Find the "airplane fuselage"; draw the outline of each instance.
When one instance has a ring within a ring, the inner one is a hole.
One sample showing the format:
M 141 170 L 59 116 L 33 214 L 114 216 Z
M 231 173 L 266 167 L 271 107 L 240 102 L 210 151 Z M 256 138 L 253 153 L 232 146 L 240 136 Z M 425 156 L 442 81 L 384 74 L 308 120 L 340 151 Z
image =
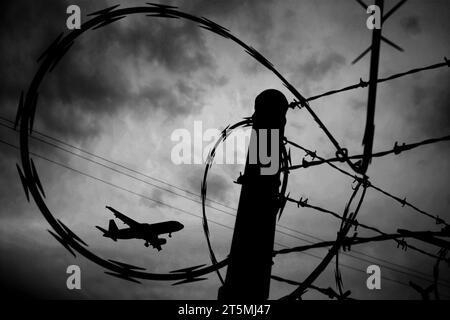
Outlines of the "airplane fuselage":
M 170 234 L 178 231 L 182 229 L 183 225 L 176 221 L 166 221 L 161 223 L 149 224 L 142 224 L 137 227 L 130 227 L 119 229 L 115 234 L 116 239 L 142 239 L 146 240 L 153 235 L 156 239 L 158 235 L 165 234 Z

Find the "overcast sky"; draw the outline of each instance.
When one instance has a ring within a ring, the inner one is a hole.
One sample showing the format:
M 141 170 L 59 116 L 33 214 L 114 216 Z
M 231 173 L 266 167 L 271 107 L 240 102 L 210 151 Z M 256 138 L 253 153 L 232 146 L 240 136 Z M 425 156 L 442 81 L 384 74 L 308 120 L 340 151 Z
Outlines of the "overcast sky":
M 171 151 L 175 144 L 170 138 L 173 131 L 182 127 L 194 134 L 194 121 L 202 121 L 203 131 L 213 128 L 220 130 L 252 114 L 255 96 L 267 88 L 280 89 L 291 102 L 293 97 L 273 74 L 257 63 L 238 46 L 189 22 L 133 15 L 106 27 L 84 34 L 46 79 L 41 88 L 34 129 L 159 180 L 163 180 L 173 186 L 115 167 L 149 183 L 136 180 L 37 141 L 30 140 L 31 150 L 45 157 L 145 196 L 140 197 L 40 159 L 34 158 L 47 196 L 47 204 L 53 213 L 89 244 L 90 249 L 102 257 L 139 265 L 151 272 L 165 272 L 210 261 L 202 229 L 200 204 L 185 198 L 199 199 L 172 186 L 199 194 L 204 165 L 175 165 L 171 160 Z M 354 66 L 350 64 L 371 42 L 371 31 L 366 28 L 367 13 L 356 1 L 346 0 L 259 1 L 255 0 L 217 1 L 172 1 L 183 11 L 208 18 L 229 29 L 233 34 L 258 50 L 306 97 L 368 79 L 369 54 Z M 108 276 L 102 268 L 79 256 L 75 259 L 46 231 L 49 227 L 33 201 L 27 202 L 15 166 L 19 161 L 19 151 L 0 142 L 0 246 L 2 283 L 16 294 L 54 298 L 171 299 L 215 299 L 220 282 L 214 273 L 205 281 L 173 287 L 171 283 L 146 281 L 139 285 Z M 115 4 L 120 1 L 10 1 L 5 2 L 0 13 L 0 67 L 2 78 L 0 89 L 0 117 L 14 121 L 20 92 L 26 89 L 38 67 L 37 58 L 65 27 L 67 5 L 76 4 L 81 8 L 82 22 L 88 19 L 87 14 Z M 379 85 L 376 109 L 374 151 L 391 149 L 396 141 L 409 143 L 450 134 L 449 71 L 443 68 L 417 74 Z M 366 299 L 416 299 L 421 297 L 407 284 L 410 280 L 424 287 L 430 284 L 435 260 L 411 250 L 401 251 L 393 241 L 355 247 L 352 256 L 340 255 L 341 269 L 345 290 L 352 290 L 352 297 Z M 443 61 L 444 56 L 450 57 L 450 7 L 447 0 L 410 0 L 384 25 L 383 34 L 406 50 L 402 53 L 383 43 L 381 48 L 380 77 Z M 450 221 L 449 161 L 450 149 L 447 142 L 373 160 L 368 172 L 373 183 L 433 214 Z M 341 144 L 352 154 L 361 153 L 366 114 L 367 88 L 312 101 L 311 106 Z M 297 170 L 290 175 L 288 190 L 295 197 L 307 197 L 311 203 L 341 213 L 351 192 L 352 180 L 325 166 Z M 110 205 L 141 222 L 181 221 L 186 227 L 171 237 L 161 252 L 144 247 L 142 240 L 112 241 L 101 236 L 95 225 L 106 226 L 111 216 L 104 205 Z M 413 230 L 440 230 L 436 223 L 370 188 L 357 220 L 392 234 L 399 228 Z M 288 204 L 279 223 L 275 247 L 303 245 L 305 241 L 334 240 L 339 224 L 333 217 Z M 335 155 L 333 146 L 305 110 L 288 110 L 286 137 L 327 157 Z M 224 205 L 211 204 L 229 213 L 238 205 L 240 187 L 233 182 L 243 169 L 243 165 L 215 165 L 208 183 L 208 196 Z M 277 256 L 272 274 L 302 282 L 326 254 L 327 250 L 312 250 L 314 257 L 303 254 Z M 227 257 L 235 218 L 208 207 L 213 246 L 219 259 Z M 82 275 L 82 291 L 69 291 L 66 287 L 66 267 L 71 264 L 80 265 Z M 381 266 L 382 290 L 369 291 L 366 286 L 366 267 L 372 264 Z M 450 274 L 448 265 L 442 264 L 440 293 L 450 297 Z M 331 264 L 315 283 L 322 287 L 334 287 L 334 268 Z M 294 290 L 292 286 L 271 281 L 271 298 L 275 299 Z M 18 146 L 18 133 L 0 125 L 0 140 Z M 410 242 L 435 255 L 438 249 L 417 241 Z M 305 154 L 292 149 L 292 161 L 299 164 Z M 149 198 L 189 211 L 191 216 L 153 201 Z M 309 290 L 304 299 L 323 299 L 322 295 Z M 122 7 L 143 4 L 139 1 L 124 1 Z M 359 229 L 358 236 L 372 236 L 376 234 Z M 397 1 L 387 0 L 385 6 L 388 11 Z M 301 233 L 286 230 L 281 226 L 287 226 Z M 81 155 L 77 150 L 64 146 L 68 150 Z M 186 197 L 169 193 L 168 189 Z

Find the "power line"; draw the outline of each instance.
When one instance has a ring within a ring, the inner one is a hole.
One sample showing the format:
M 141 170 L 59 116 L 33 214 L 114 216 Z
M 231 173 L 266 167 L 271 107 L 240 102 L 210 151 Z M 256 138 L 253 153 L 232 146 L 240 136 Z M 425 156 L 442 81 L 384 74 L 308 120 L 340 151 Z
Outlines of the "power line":
M 160 186 L 147 181 L 136 177 L 99 162 L 83 156 L 54 144 L 39 138 L 32 136 L 30 136 L 32 139 L 48 145 L 52 147 L 75 156 L 82 159 L 100 166 L 110 170 L 128 177 L 167 192 L 181 197 L 194 202 L 201 204 L 201 201 L 193 199 L 182 194 L 175 192 L 174 191 Z M 226 213 L 229 213 L 219 208 L 216 208 L 211 206 L 207 206 L 213 209 Z M 2 126 L 9 129 L 14 130 L 13 128 L 6 125 L 0 123 L 0 126 Z M 125 168 L 125 166 L 121 166 Z M 131 169 L 126 169 L 129 170 Z
M 197 218 L 202 219 L 202 217 L 191 212 L 166 203 L 166 202 L 159 200 L 154 199 L 145 195 L 135 192 L 131 190 L 105 180 L 94 176 L 69 166 L 35 153 L 34 152 L 30 152 L 31 155 L 69 170 L 89 178 L 134 195 L 170 208 Z M 233 228 L 229 226 L 213 220 L 209 220 L 213 223 L 228 229 L 233 230 Z M 0 139 L 0 143 L 2 143 L 18 150 L 21 149 L 17 146 L 7 142 Z M 397 270 L 391 268 L 391 270 L 396 272 L 415 277 L 419 277 L 417 275 L 411 274 L 403 271 Z M 301 252 L 301 253 L 315 258 L 320 260 L 322 258 L 316 255 L 309 253 L 305 252 Z M 285 248 L 289 247 L 275 241 L 275 244 Z M 292 237 L 300 240 L 307 241 L 307 240 L 299 238 L 295 236 L 287 234 Z M 355 267 L 352 267 L 344 264 L 340 264 L 343 266 L 351 269 Z M 357 269 L 363 272 L 363 270 Z M 431 282 L 433 280 L 427 280 Z M 357 258 L 355 259 L 362 260 Z
M 140 179 L 110 167 L 98 162 L 82 156 L 36 137 L 32 136 L 30 137 L 42 143 L 47 144 L 58 149 L 69 153 L 82 159 L 96 164 L 111 170 L 115 172 L 148 184 L 152 186 L 156 187 L 168 192 L 181 196 L 186 199 L 199 203 L 202 203 L 190 198 L 173 192 L 172 191 L 147 182 L 147 181 Z M 355 250 L 354 253 L 364 256 L 393 265 L 398 267 L 407 269 L 413 272 L 427 276 L 428 275 L 420 271 L 404 266 L 395 263 L 376 257 Z M 317 240 L 323 241 L 323 239 L 307 234 L 280 224 L 279 226 L 290 231 L 313 238 Z M 277 232 L 282 234 L 311 244 L 312 242 L 306 239 L 296 236 L 290 234 L 280 230 L 277 230 Z M 108 162 L 115 163 L 110 160 L 103 157 L 97 156 L 96 154 L 83 150 L 85 152 L 95 157 L 103 159 Z M 209 207 L 231 216 L 235 217 L 235 214 L 210 206 Z M 344 254 L 358 260 L 367 261 L 366 259 L 359 258 L 349 254 Z M 58 140 L 62 143 L 67 144 L 60 140 L 47 135 L 46 136 L 54 140 Z M 5 125 L 0 123 L 3 126 L 7 128 L 15 131 L 14 129 Z M 130 169 L 126 167 L 121 165 L 124 169 Z
M 59 166 L 87 177 L 94 180 L 101 182 L 110 186 L 121 190 L 145 199 L 181 212 L 199 218 L 203 218 L 200 216 L 198 216 L 184 209 L 179 208 L 171 205 L 163 201 L 154 199 L 148 196 L 141 194 L 107 181 L 84 172 L 66 165 L 30 151 L 30 155 L 31 155 Z M 0 139 L 0 143 L 7 145 L 16 149 L 20 150 L 19 147 L 9 143 Z M 223 227 L 232 228 L 228 226 L 218 222 L 212 221 L 214 223 Z
M 191 191 L 181 187 L 172 184 L 164 180 L 160 179 L 130 168 L 106 158 L 95 154 L 83 149 L 66 142 L 59 139 L 33 129 L 33 133 L 36 133 L 41 136 L 69 147 L 84 153 L 101 160 L 127 170 L 134 173 L 152 180 L 169 186 L 180 191 L 186 192 L 186 193 L 194 196 L 199 197 L 199 195 Z M 208 201 L 212 202 L 230 209 L 235 211 L 236 209 L 225 204 L 217 201 L 213 199 L 207 198 Z M 0 119 L 5 121 L 11 124 L 14 124 L 14 122 L 4 117 L 0 116 Z M 76 156 L 83 157 L 75 153 L 62 149 L 62 150 L 70 153 Z M 53 146 L 59 149 L 61 149 L 61 147 L 51 144 Z M 32 138 L 42 141 L 36 137 L 31 135 Z M 15 128 L 4 126 L 15 131 Z M 162 188 L 161 187 L 151 184 L 158 188 Z M 47 140 L 45 143 L 50 144 Z M 172 193 L 174 191 L 167 191 Z M 180 196 L 179 194 L 175 193 Z
M 40 139 L 31 135 L 31 138 L 40 142 L 46 144 L 80 158 L 87 161 L 94 163 L 103 167 L 111 170 L 117 173 L 122 174 L 128 177 L 147 184 L 165 191 L 176 195 L 184 198 L 191 201 L 201 204 L 201 202 L 179 194 L 170 190 L 151 183 L 110 167 L 103 164 L 94 160 L 82 156 L 69 150 L 60 147 L 47 141 Z M 97 158 L 101 159 L 105 161 L 119 166 L 125 169 L 132 171 L 132 169 L 90 152 L 73 146 L 60 140 L 44 134 L 34 131 L 34 132 L 53 140 L 57 140 L 58 142 L 66 145 L 71 147 Z M 314 238 L 314 237 L 308 234 L 303 233 L 297 230 L 279 224 L 279 226 L 286 229 L 291 231 Z M 231 216 L 236 218 L 236 215 L 221 209 L 206 205 L 208 208 L 214 209 Z M 15 131 L 14 128 L 8 126 L 0 123 L 0 125 L 11 130 Z M 157 179 L 141 173 L 134 170 L 134 172 L 147 177 L 157 180 Z M 277 231 L 280 233 L 284 234 L 288 236 L 293 236 L 283 231 Z M 296 237 L 298 239 L 303 241 L 308 242 L 308 240 L 302 238 Z M 8 120 L 0 116 L 0 119 L 10 122 L 12 122 Z M 171 186 L 176 187 L 173 184 L 165 183 Z M 216 203 L 226 206 L 219 202 Z M 192 194 L 196 195 L 195 193 L 191 192 Z M 229 207 L 234 210 L 236 209 Z M 187 192 L 191 191 L 185 190 Z
M 38 138 L 31 135 L 30 137 L 35 140 L 40 142 L 46 144 L 80 158 L 89 162 L 96 164 L 120 174 L 124 175 L 128 177 L 147 184 L 165 191 L 176 195 L 199 204 L 202 202 L 194 199 L 193 199 L 172 191 L 172 190 L 164 188 L 133 176 L 111 167 L 105 165 L 101 163 L 83 156 L 44 140 Z M 232 213 L 226 211 L 212 206 L 206 205 L 208 207 L 236 218 L 236 215 Z M 100 158 L 105 161 L 119 165 L 107 159 L 96 155 L 90 152 L 82 151 L 95 157 Z M 301 233 L 302 232 L 280 225 L 279 226 L 300 234 L 306 235 L 311 237 L 310 235 Z M 8 126 L 0 123 L 0 125 L 11 130 L 15 131 L 14 128 Z M 282 231 L 276 231 L 289 236 L 293 236 L 289 234 Z M 122 165 L 119 166 L 131 171 L 129 168 Z M 297 239 L 302 240 L 307 242 L 308 240 L 301 238 L 297 237 Z M 139 173 L 138 170 L 134 172 Z M 168 185 L 173 186 L 172 183 Z M 218 202 L 218 204 L 225 205 Z M 234 209 L 230 207 L 231 209 L 236 210 Z M 191 193 L 195 195 L 195 193 Z
M 154 10 L 157 15 L 163 17 L 182 17 L 199 23 L 201 27 L 204 27 L 224 37 L 231 39 L 245 49 L 247 53 L 248 53 L 274 73 L 298 99 L 302 100 L 303 104 L 302 106 L 306 108 L 320 127 L 325 133 L 336 148 L 339 155 L 341 155 L 343 160 L 356 172 L 358 172 L 358 167 L 350 161 L 344 152 L 346 150 L 340 147 L 338 142 L 331 134 L 325 126 L 309 106 L 307 102 L 281 75 L 278 71 L 276 71 L 272 64 L 255 50 L 227 32 L 226 29 L 207 20 L 198 18 L 178 11 L 166 6 L 155 6 L 162 10 Z M 137 7 L 133 8 L 120 9 L 112 11 L 115 7 L 102 10 L 108 13 L 108 16 L 105 21 L 114 16 L 117 16 L 116 20 L 124 16 L 119 17 L 120 14 L 125 13 L 125 15 L 129 13 L 135 13 L 147 11 Z M 333 256 L 332 254 L 328 254 L 321 264 L 324 267 L 314 279 L 323 271 Z M 334 254 L 338 254 L 337 253 L 341 244 L 342 237 L 338 237 L 333 247 Z M 365 180 L 358 179 L 358 187 L 363 184 L 365 193 L 366 189 Z M 341 230 L 344 235 L 343 229 L 348 233 L 349 223 L 347 222 L 344 229 L 343 227 L 344 223 L 341 226 Z M 395 8 L 383 17 L 385 19 L 397 9 Z M 92 22 L 92 26 L 96 26 L 97 20 L 93 18 Z M 343 223 L 346 222 L 346 211 L 343 216 Z M 373 141 L 373 133 L 370 138 L 370 145 Z M 358 209 L 363 200 L 362 196 L 358 205 Z M 88 30 L 88 22 L 83 30 Z M 50 69 L 51 70 L 58 61 L 58 58 Z M 372 80 L 369 85 L 375 85 L 374 81 Z M 354 216 L 350 215 L 354 220 L 356 216 L 356 210 Z M 311 276 L 305 281 L 305 286 L 311 277 Z M 300 292 L 301 295 L 302 290 L 297 290 L 297 296 Z M 64 38 L 63 41 L 69 41 L 69 38 Z M 106 25 L 104 23 L 96 27 L 99 27 Z M 308 286 L 312 285 L 313 280 L 312 279 Z M 365 170 L 361 170 L 360 173 L 366 172 Z M 407 0 L 400 0 L 403 3 Z M 101 20 L 105 17 L 102 17 L 98 20 Z M 367 123 L 373 125 L 373 120 L 371 123 Z M 324 261 L 328 261 L 326 265 Z M 153 12 L 150 9 L 148 12 Z M 41 81 L 38 78 L 38 83 Z M 407 202 L 405 199 L 403 203 Z M 122 190 L 126 190 L 124 187 Z
M 191 201 L 202 204 L 201 202 L 179 194 L 169 189 L 164 188 L 133 176 L 83 156 L 44 140 L 38 138 L 31 135 L 31 138 L 45 144 L 49 145 L 62 151 L 66 152 L 82 159 L 96 164 L 120 174 L 122 174 L 128 177 L 147 184 L 165 191 L 179 196 Z M 34 132 L 53 140 L 54 140 L 83 152 L 92 156 L 114 164 L 124 168 L 125 169 L 138 173 L 144 176 L 151 177 L 136 171 L 105 158 L 97 155 L 91 152 L 73 146 L 63 141 L 37 131 Z M 354 253 L 364 256 L 386 263 L 402 268 L 407 269 L 413 272 L 427 276 L 428 275 L 420 271 L 404 266 L 395 263 L 354 250 Z M 322 241 L 324 240 L 280 224 L 277 225 L 289 231 L 313 238 Z M 280 230 L 275 230 L 277 232 L 290 237 L 312 244 L 313 242 L 309 240 L 296 236 L 290 234 Z M 214 209 L 231 216 L 235 217 L 236 215 L 215 207 L 206 205 L 210 208 Z M 355 259 L 367 262 L 368 260 L 356 257 L 350 254 L 343 254 Z M 15 131 L 14 128 L 8 126 L 0 123 L 0 125 L 12 130 Z M 12 122 L 2 117 L 0 119 L 10 122 Z M 168 185 L 176 187 L 174 185 L 167 183 Z M 151 178 L 157 180 L 157 178 Z

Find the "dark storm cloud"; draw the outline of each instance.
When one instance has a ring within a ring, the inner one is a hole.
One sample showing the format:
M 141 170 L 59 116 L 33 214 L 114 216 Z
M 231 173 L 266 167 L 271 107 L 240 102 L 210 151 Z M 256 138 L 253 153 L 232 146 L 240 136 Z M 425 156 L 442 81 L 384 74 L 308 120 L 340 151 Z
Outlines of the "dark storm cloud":
M 400 20 L 400 24 L 402 28 L 407 34 L 411 35 L 415 35 L 420 34 L 422 30 L 419 19 L 417 16 L 410 16 L 404 18 Z
M 267 23 L 270 21 L 266 21 L 265 26 L 260 16 L 258 19 L 257 15 L 263 13 L 265 10 L 267 14 L 271 13 L 267 9 L 269 5 L 274 4 L 273 0 L 264 1 L 258 0 L 230 0 L 226 1 L 218 0 L 197 0 L 189 3 L 189 10 L 199 15 L 222 17 L 232 17 L 237 15 L 235 14 L 244 13 L 248 17 L 252 17 L 252 22 L 255 22 L 262 29 L 268 28 Z
M 0 101 L 2 114 L 11 117 L 15 116 L 15 108 L 17 104 L 20 91 L 27 86 L 29 79 L 31 78 L 38 52 L 45 48 L 45 43 L 49 43 L 52 37 L 57 34 L 55 31 L 57 25 L 64 25 L 64 20 L 62 15 L 58 15 L 58 12 L 66 12 L 61 2 L 56 2 L 52 5 L 46 6 L 42 2 L 16 1 L 8 1 L 3 4 L 0 13 L 0 68 L 2 73 L 2 77 L 0 89 Z M 15 105 L 9 110 L 5 110 L 8 103 Z M 42 17 L 51 17 L 51 19 L 42 19 Z
M 205 75 L 212 81 L 206 81 L 211 86 L 222 86 L 227 80 L 213 75 L 214 65 L 199 28 L 194 23 L 147 18 L 128 17 L 126 26 L 116 23 L 102 29 L 84 34 L 71 49 L 48 78 L 39 96 L 37 118 L 48 132 L 63 138 L 68 137 L 78 140 L 97 134 L 99 127 L 99 119 L 106 114 L 111 115 L 123 108 L 125 104 L 136 106 L 137 112 L 150 111 L 154 108 L 164 110 L 168 118 L 199 111 L 201 107 L 200 92 L 203 88 L 197 84 L 189 83 L 189 79 L 179 79 L 176 84 L 163 81 L 144 85 L 136 92 L 131 90 L 128 77 L 121 63 L 132 60 L 143 60 L 149 65 L 154 64 L 163 68 L 177 76 L 189 75 L 198 70 L 212 70 Z M 16 1 L 7 3 L 2 11 L 1 30 L 1 59 L 0 66 L 4 73 L 0 94 L 2 114 L 13 120 L 17 103 L 20 92 L 26 88 L 37 67 L 35 60 L 60 32 L 65 29 L 66 9 L 68 3 L 61 1 L 43 2 Z M 251 10 L 255 12 L 251 21 L 239 19 L 239 23 L 244 25 L 244 29 L 256 35 L 262 41 L 272 25 L 267 6 L 259 1 L 198 1 L 191 4 L 186 9 L 200 15 L 211 17 L 234 17 L 235 12 L 247 13 Z M 84 1 L 75 1 L 81 7 L 84 20 L 86 13 L 106 7 L 106 2 L 91 3 Z
M 324 56 L 321 56 L 316 54 L 312 55 L 307 61 L 300 65 L 298 69 L 302 77 L 306 77 L 311 80 L 320 80 L 324 78 L 328 73 L 336 70 L 340 67 L 344 65 L 346 60 L 343 56 L 335 52 L 332 52 Z
M 199 28 L 192 23 L 137 17 L 129 17 L 126 25 L 115 23 L 105 28 L 90 32 L 79 39 L 48 78 L 40 93 L 37 117 L 44 125 L 48 131 L 63 137 L 82 139 L 97 132 L 99 119 L 104 114 L 112 115 L 126 105 L 146 105 L 147 109 L 158 108 L 163 109 L 169 117 L 199 111 L 201 105 L 198 92 L 201 86 L 189 81 L 188 77 L 198 70 L 207 70 L 208 76 L 213 78 L 214 65 Z M 65 29 L 66 9 L 67 3 L 61 1 L 45 2 L 14 1 L 5 5 L 1 25 L 1 58 L 0 66 L 4 73 L 0 94 L 3 114 L 13 119 L 20 91 L 26 88 L 37 67 L 35 60 L 55 37 Z M 179 78 L 176 83 L 165 81 L 142 84 L 139 90 L 132 90 L 128 73 L 124 64 L 128 62 L 139 71 L 139 61 L 144 61 L 145 65 L 158 67 Z M 77 2 L 82 9 L 83 14 L 106 7 L 105 3 L 96 2 L 94 9 L 92 3 Z M 208 85 L 220 85 L 223 81 L 212 82 Z
M 81 140 L 98 132 L 98 119 L 107 114 L 112 116 L 127 107 L 127 113 L 144 117 L 154 111 L 170 116 L 184 116 L 201 108 L 201 97 L 207 88 L 185 80 L 199 69 L 207 71 L 206 77 L 218 79 L 212 72 L 215 66 L 197 29 L 178 21 L 154 20 L 148 21 L 134 17 L 124 18 L 127 27 L 120 27 L 121 21 L 94 32 L 78 43 L 60 63 L 46 83 L 40 101 L 38 115 L 47 132 L 52 131 Z M 220 282 L 212 276 L 214 282 L 201 282 L 206 287 L 197 287 L 193 284 L 175 287 L 157 282 L 139 285 L 106 276 L 99 267 L 83 258 L 75 259 L 76 264 L 86 262 L 94 271 L 83 269 L 83 292 L 69 292 L 65 287 L 65 268 L 75 261 L 52 237 L 48 239 L 50 246 L 39 243 L 38 238 L 29 240 L 28 228 L 37 226 L 26 214 L 48 227 L 33 202 L 27 203 L 15 166 L 17 151 L 0 146 L 0 179 L 3 183 L 0 192 L 0 217 L 17 228 L 3 229 L 0 253 L 5 258 L 0 265 L 1 282 L 6 292 L 18 297 L 63 298 L 134 298 L 215 297 Z M 0 65 L 2 76 L 0 91 L 0 114 L 13 118 L 20 90 L 25 89 L 36 68 L 35 59 L 64 27 L 66 2 L 60 1 L 10 1 L 4 3 L 0 12 Z M 272 21 L 267 1 L 211 0 L 194 1 L 177 3 L 184 10 L 210 18 L 227 27 L 259 50 L 262 43 L 274 35 L 273 25 L 289 25 L 286 20 Z M 429 79 L 426 85 L 414 88 L 414 103 L 410 105 L 396 105 L 390 110 L 396 114 L 401 113 L 417 131 L 425 131 L 424 137 L 448 134 L 450 128 L 449 115 L 448 77 L 446 71 L 437 71 L 441 76 Z M 352 297 L 381 298 L 420 298 L 411 288 L 392 283 L 396 291 L 385 291 L 390 283 L 383 280 L 382 290 L 375 290 L 369 293 L 365 285 L 367 275 L 343 268 L 345 289 L 352 289 Z M 300 78 L 324 81 L 343 64 L 339 54 L 325 51 L 311 58 L 302 66 L 288 64 L 285 68 L 305 76 Z M 239 166 L 214 167 L 208 179 L 208 197 L 222 201 L 229 201 L 233 189 L 238 188 L 232 182 L 239 174 Z M 148 81 L 132 89 L 121 63 L 126 61 L 134 74 L 140 71 L 138 59 L 166 70 L 161 81 Z M 108 250 L 100 250 L 101 256 L 110 257 L 121 256 L 120 260 L 134 264 L 135 259 L 143 259 L 141 266 L 154 266 L 166 270 L 158 255 L 125 254 L 112 243 Z M 204 165 L 190 166 L 173 173 L 180 183 L 199 194 Z M 434 260 L 424 260 L 409 250 L 400 261 L 402 265 L 431 274 Z M 398 257 L 394 242 L 375 249 L 372 245 L 357 249 L 389 261 L 391 250 Z M 373 212 L 366 213 L 367 223 L 378 226 L 383 221 L 379 217 L 383 211 L 392 213 L 390 200 L 381 201 Z M 428 284 L 397 272 L 393 273 L 383 267 L 381 275 L 407 283 L 411 279 L 424 287 Z M 408 195 L 421 182 L 412 171 L 416 168 L 405 168 L 410 189 L 401 190 L 401 194 Z M 178 198 L 158 189 L 144 193 L 152 198 L 170 203 Z M 87 13 L 112 5 L 103 2 L 83 2 L 82 8 L 92 7 Z M 205 245 L 191 239 L 192 232 L 182 236 L 182 242 L 191 243 L 200 252 Z M 333 199 L 335 186 L 319 181 L 327 198 Z M 365 100 L 350 100 L 351 107 L 365 114 Z M 408 227 L 407 221 L 399 218 L 391 225 L 382 225 L 389 231 L 395 230 L 396 226 Z M 192 258 L 189 251 L 177 249 L 177 259 Z M 429 192 L 423 196 L 441 198 L 445 186 L 435 193 Z M 405 28 L 412 34 L 421 26 L 418 21 Z M 385 183 L 398 182 L 397 175 L 389 175 Z M 155 209 L 160 205 L 146 200 L 140 200 L 146 205 Z M 309 129 L 298 122 L 290 125 L 302 131 Z M 448 280 L 448 268 L 441 264 L 441 274 Z M 71 189 L 76 195 L 84 186 L 77 183 Z M 63 190 L 55 190 L 54 199 L 66 196 Z M 223 247 L 223 238 L 218 238 L 214 246 Z M 298 270 L 307 273 L 307 265 L 303 262 Z M 40 172 L 41 179 L 49 179 L 50 173 Z M 325 232 L 331 226 L 323 224 L 318 231 Z M 302 182 L 315 186 L 316 178 Z M 324 288 L 333 283 L 332 274 L 329 281 L 323 283 Z M 435 155 L 447 161 L 448 157 L 439 152 Z M 311 18 L 316 19 L 321 16 L 312 10 Z M 223 83 L 218 80 L 205 83 L 216 85 Z M 270 59 L 274 56 L 263 51 L 271 48 L 260 51 Z M 318 140 L 323 145 L 326 138 L 321 135 Z M 237 24 L 227 24 L 228 19 L 234 19 Z M 340 208 L 342 204 L 340 200 L 332 205 Z M 162 166 L 162 174 L 171 168 Z M 311 225 L 309 216 L 304 227 Z M 284 6 L 285 2 L 277 2 L 277 6 Z M 438 168 L 444 176 L 446 169 Z M 96 245 L 97 235 L 91 243 Z M 253 105 L 253 101 L 241 104 Z M 286 47 L 290 52 L 296 48 Z M 363 262 L 362 270 L 368 265 Z M 171 76 L 181 75 L 180 79 Z M 14 217 L 19 218 L 16 225 Z
M 446 71 L 435 77 L 435 81 L 430 81 L 428 85 L 424 86 L 415 86 L 413 93 L 413 105 L 405 111 L 406 113 L 406 119 L 410 119 L 418 127 L 422 130 L 426 136 L 441 136 L 449 134 L 450 130 L 450 93 L 448 89 L 448 85 L 450 82 L 450 75 Z
M 275 1 L 271 0 L 264 1 L 258 0 L 229 0 L 225 1 L 219 0 L 200 0 L 196 1 L 193 1 L 191 6 L 188 7 L 189 11 L 194 12 L 198 15 L 204 16 L 210 18 L 217 18 L 221 21 L 223 19 L 230 19 L 237 23 L 240 32 L 245 35 L 249 34 L 254 37 L 257 43 L 252 42 L 251 46 L 255 46 L 261 49 L 266 47 L 270 35 L 270 31 L 274 28 L 273 14 L 272 5 Z M 224 25 L 226 27 L 230 26 Z
M 274 32 L 277 22 L 276 18 L 274 18 L 274 10 L 276 2 L 272 0 L 263 1 L 259 0 L 232 0 L 228 1 L 214 0 L 200 0 L 191 2 L 190 11 L 211 19 L 215 19 L 225 27 L 229 28 L 232 32 L 237 34 L 241 39 L 251 46 L 256 48 L 259 52 L 268 57 L 276 55 L 280 50 L 280 48 L 274 48 L 273 45 L 279 39 L 274 36 Z M 243 73 L 253 75 L 265 69 L 259 63 L 254 60 L 249 58 L 240 63 L 240 67 Z M 284 16 L 289 20 L 289 13 Z
M 176 21 L 144 17 L 127 17 L 133 20 L 132 24 L 126 27 L 122 27 L 118 24 L 113 24 L 112 27 L 101 41 L 107 45 L 107 42 L 113 42 L 117 45 L 114 49 L 121 51 L 125 54 L 139 54 L 140 57 L 151 62 L 156 62 L 164 66 L 169 70 L 174 72 L 187 73 L 197 70 L 199 68 L 212 67 L 213 63 L 210 56 L 201 33 L 201 29 L 193 23 L 181 20 Z

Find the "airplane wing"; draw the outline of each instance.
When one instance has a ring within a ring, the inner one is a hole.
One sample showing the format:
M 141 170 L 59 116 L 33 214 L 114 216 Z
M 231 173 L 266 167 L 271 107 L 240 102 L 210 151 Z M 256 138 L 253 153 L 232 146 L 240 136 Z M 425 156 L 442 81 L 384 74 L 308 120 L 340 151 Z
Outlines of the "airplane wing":
M 114 216 L 119 219 L 126 224 L 131 227 L 136 227 L 141 225 L 140 223 L 126 216 L 120 212 L 113 208 L 109 206 L 106 206 L 106 208 L 112 212 L 113 212 Z

